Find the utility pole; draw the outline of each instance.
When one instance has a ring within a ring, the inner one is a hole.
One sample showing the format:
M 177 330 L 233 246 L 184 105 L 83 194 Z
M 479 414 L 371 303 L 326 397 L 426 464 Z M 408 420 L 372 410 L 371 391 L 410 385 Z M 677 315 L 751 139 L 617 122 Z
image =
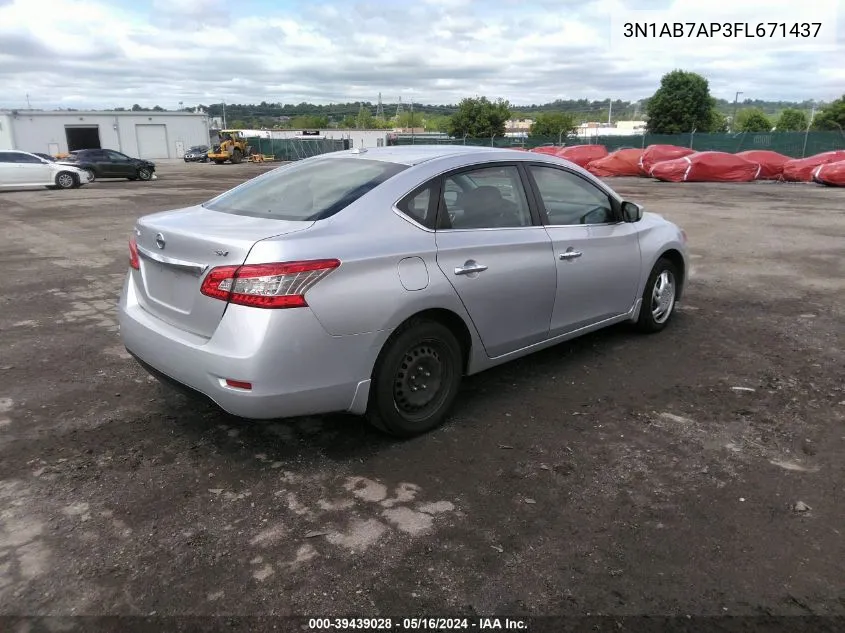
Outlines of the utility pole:
M 226 120 L 226 106 L 225 101 L 222 102 L 223 118 L 223 129 L 227 129 Z
M 608 127 L 610 127 L 611 123 L 612 111 L 612 98 L 610 98 L 609 101 L 608 123 Z
M 30 109 L 31 109 L 30 98 L 29 93 L 26 94 L 27 108 Z
M 814 103 L 813 105 L 810 117 L 806 128 L 804 141 L 802 151 L 802 158 L 804 158 L 806 154 L 806 149 L 810 127 L 811 127 L 815 114 L 816 109 Z
M 730 125 L 731 132 L 735 132 L 737 108 L 738 104 L 738 97 L 744 93 L 740 91 L 735 93 L 735 98 L 733 110 L 733 114 L 731 120 L 731 127 Z

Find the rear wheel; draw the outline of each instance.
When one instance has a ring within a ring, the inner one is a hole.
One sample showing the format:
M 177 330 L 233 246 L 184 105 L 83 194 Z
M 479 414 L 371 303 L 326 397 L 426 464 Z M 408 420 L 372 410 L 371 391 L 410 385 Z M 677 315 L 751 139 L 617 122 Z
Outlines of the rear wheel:
M 56 183 L 56 187 L 60 189 L 68 189 L 73 188 L 77 185 L 78 181 L 74 175 L 68 172 L 60 172 L 56 177 L 55 181 Z
M 390 434 L 400 437 L 412 437 L 429 431 L 442 424 L 457 395 L 462 375 L 462 350 L 454 334 L 444 324 L 428 320 L 415 320 L 407 323 L 394 334 L 380 354 L 374 371 L 367 413 L 367 417 L 374 426 Z
M 674 312 L 676 302 L 678 277 L 676 267 L 669 259 L 661 258 L 655 265 L 645 286 L 640 313 L 637 323 L 637 328 L 646 333 L 657 332 L 665 328 Z
M 143 181 L 149 181 L 152 177 L 152 171 L 148 168 L 142 167 L 137 170 L 137 178 Z
M 230 159 L 232 164 L 237 164 L 241 163 L 242 159 L 242 153 L 240 149 L 234 149 L 231 155 L 231 159 Z

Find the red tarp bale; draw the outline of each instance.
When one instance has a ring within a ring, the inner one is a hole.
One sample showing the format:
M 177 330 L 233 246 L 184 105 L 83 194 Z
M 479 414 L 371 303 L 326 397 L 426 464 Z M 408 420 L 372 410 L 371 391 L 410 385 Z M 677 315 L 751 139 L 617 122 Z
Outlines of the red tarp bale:
M 687 156 L 667 161 L 662 161 L 653 166 L 651 170 L 651 176 L 660 180 L 670 182 L 749 182 L 755 180 L 761 170 L 760 165 L 733 154 L 723 152 L 707 151 L 694 153 Z
M 640 160 L 641 175 L 649 175 L 653 166 L 659 162 L 664 161 L 677 159 L 695 153 L 693 149 L 671 145 L 650 145 L 642 153 Z
M 812 176 L 814 181 L 824 185 L 845 187 L 845 160 L 841 160 L 836 162 L 826 163 L 819 166 L 814 170 Z
M 785 163 L 792 159 L 788 156 L 769 150 L 748 150 L 735 154 L 760 165 L 761 171 L 757 179 L 760 180 L 777 180 L 781 178 Z
M 845 150 L 839 150 L 821 153 L 802 159 L 794 159 L 785 163 L 783 170 L 783 179 L 787 181 L 796 182 L 810 182 L 814 171 L 818 166 L 829 163 L 845 160 Z
M 594 160 L 587 164 L 586 169 L 596 176 L 601 177 L 613 177 L 636 176 L 641 175 L 639 163 L 643 150 L 639 149 L 622 149 L 614 152 L 603 158 Z
M 531 152 L 543 154 L 553 155 L 557 155 L 557 153 L 561 148 L 557 146 L 543 146 L 539 147 L 536 147 L 530 150 Z
M 605 146 L 601 145 L 575 145 L 562 148 L 555 155 L 578 165 L 584 167 L 590 162 L 608 156 L 608 152 Z

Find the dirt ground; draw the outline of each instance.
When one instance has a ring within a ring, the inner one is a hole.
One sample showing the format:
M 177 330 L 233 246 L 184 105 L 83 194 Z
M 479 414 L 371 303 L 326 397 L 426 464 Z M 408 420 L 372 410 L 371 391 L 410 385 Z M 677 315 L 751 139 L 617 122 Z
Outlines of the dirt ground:
M 622 178 L 612 183 L 620 193 L 681 224 L 689 234 L 694 266 L 684 303 L 667 331 L 646 337 L 619 326 L 467 379 L 453 418 L 444 428 L 407 443 L 386 439 L 357 418 L 342 415 L 269 422 L 245 422 L 170 394 L 125 355 L 117 331 L 115 304 L 127 267 L 127 240 L 134 220 L 142 214 L 201 202 L 266 168 L 255 165 L 225 166 L 169 163 L 154 182 L 98 182 L 76 191 L 0 192 L 0 614 L 82 615 L 115 614 L 382 614 L 845 614 L 845 348 L 845 190 L 786 184 L 669 184 Z

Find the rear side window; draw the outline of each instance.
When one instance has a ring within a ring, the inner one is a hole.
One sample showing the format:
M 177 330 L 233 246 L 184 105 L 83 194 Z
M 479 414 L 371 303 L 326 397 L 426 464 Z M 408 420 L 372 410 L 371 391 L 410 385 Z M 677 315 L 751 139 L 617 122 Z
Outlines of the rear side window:
M 406 215 L 427 228 L 434 229 L 437 209 L 436 191 L 440 187 L 436 181 L 427 184 L 417 189 L 408 195 L 397 204 L 396 207 Z
M 389 179 L 407 168 L 407 166 L 387 162 L 354 158 L 327 158 L 297 163 L 269 172 L 215 198 L 202 206 L 212 210 L 239 215 L 294 221 L 313 221 L 327 218 L 337 213 Z
M 10 152 L 0 152 L 0 163 L 17 163 L 17 154 Z

